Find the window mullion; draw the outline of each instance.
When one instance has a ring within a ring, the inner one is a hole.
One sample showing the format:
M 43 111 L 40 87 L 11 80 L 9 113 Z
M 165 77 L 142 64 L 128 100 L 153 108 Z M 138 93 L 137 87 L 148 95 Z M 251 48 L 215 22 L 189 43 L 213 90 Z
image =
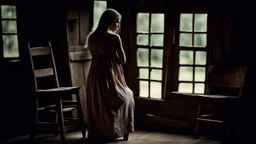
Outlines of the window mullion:
M 148 98 L 151 98 L 151 92 L 150 94 L 151 88 L 151 80 L 150 82 L 151 76 L 151 70 L 152 72 L 151 65 L 151 47 L 150 49 L 151 43 L 151 19 L 152 13 L 149 13 L 149 19 L 148 32 L 149 30 L 148 35 L 148 43 L 149 53 L 148 57 L 149 65 L 148 75 L 149 79 L 148 86 Z
M 196 52 L 197 51 L 193 50 L 193 60 L 192 75 L 192 93 L 194 93 L 195 87 L 195 64 L 196 54 L 195 56 Z M 194 35 L 195 37 L 194 33 L 195 29 L 194 31 L 195 27 L 195 14 L 193 14 L 192 21 L 192 47 L 194 47 L 195 46 L 194 41 L 195 38 Z

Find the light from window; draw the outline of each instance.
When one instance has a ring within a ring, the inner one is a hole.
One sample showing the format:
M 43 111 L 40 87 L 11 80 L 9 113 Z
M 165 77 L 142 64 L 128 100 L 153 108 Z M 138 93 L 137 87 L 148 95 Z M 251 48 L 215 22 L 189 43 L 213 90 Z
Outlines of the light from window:
M 206 73 L 206 58 L 207 36 L 207 14 L 199 13 L 201 14 L 187 13 L 183 13 L 180 15 L 179 44 L 179 75 L 178 79 L 179 83 L 178 91 L 180 92 L 197 93 L 204 93 L 204 89 L 205 85 L 204 84 Z
M 17 23 L 16 8 L 15 6 L 5 5 L 1 5 L 1 19 L 2 33 L 3 49 L 3 53 L 5 58 L 12 58 L 19 57 L 19 48 L 18 44 L 17 27 Z
M 98 25 L 101 14 L 106 10 L 107 6 L 107 1 L 103 1 L 95 0 L 94 2 L 93 17 L 93 29 L 95 29 Z
M 163 53 L 163 49 L 164 43 L 163 45 L 164 35 L 164 14 L 160 13 L 138 13 L 137 18 L 137 67 L 139 71 L 139 75 L 138 78 L 140 90 L 139 95 L 140 97 L 155 98 L 161 99 L 162 97 L 162 81 Z

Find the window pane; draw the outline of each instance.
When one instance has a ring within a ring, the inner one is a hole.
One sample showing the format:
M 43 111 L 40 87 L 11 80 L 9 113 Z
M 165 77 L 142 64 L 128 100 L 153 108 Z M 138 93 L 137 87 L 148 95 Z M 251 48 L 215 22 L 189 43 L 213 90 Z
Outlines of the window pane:
M 2 23 L 2 32 L 5 33 L 17 33 L 17 25 L 16 21 L 10 20 L 3 20 Z
M 1 5 L 1 12 L 2 18 L 11 19 L 15 19 L 16 17 L 16 7 L 15 6 Z
M 149 70 L 147 69 L 140 68 L 139 73 L 139 78 L 148 79 L 149 78 L 148 73 L 149 75 Z
M 148 62 L 149 58 L 149 50 L 144 48 L 138 48 L 138 54 L 137 52 L 138 62 L 138 66 L 149 66 L 149 60 Z
M 186 51 L 182 50 L 184 51 L 180 51 L 179 64 L 193 64 L 193 51 Z
M 207 14 L 195 14 L 195 24 L 194 31 L 197 32 L 207 32 Z
M 148 97 L 148 82 L 144 81 L 141 81 L 139 82 L 140 86 L 140 92 L 139 96 L 142 97 Z
M 192 81 L 193 77 L 193 68 L 191 67 L 180 67 L 179 70 L 179 81 Z
M 149 32 L 149 13 L 138 13 L 137 20 L 137 32 Z
M 163 50 L 156 49 L 152 49 L 151 52 L 151 67 L 160 67 L 161 68 L 162 67 L 163 59 Z
M 107 8 L 107 4 L 106 1 L 94 1 L 94 7 L 93 11 L 94 9 L 93 20 L 94 18 L 93 23 L 93 28 L 95 29 L 98 25 L 99 20 L 101 15 L 105 10 Z
M 148 39 L 148 35 L 138 35 L 137 38 L 137 44 L 140 45 L 148 45 L 149 44 Z
M 201 82 L 205 81 L 205 72 L 206 72 L 204 67 L 195 67 L 195 81 L 197 81 Z
M 151 44 L 149 45 L 154 46 L 163 46 L 164 37 L 161 33 L 161 35 L 152 34 L 151 37 L 151 41 L 150 39 L 151 43 L 150 41 Z
M 194 37 L 194 46 L 199 47 L 206 47 L 206 34 L 195 34 Z
M 149 79 L 154 80 L 162 80 L 162 70 L 157 70 L 153 69 L 152 71 L 151 69 L 151 78 Z
M 180 46 L 185 46 L 192 47 L 192 34 L 187 34 L 181 33 L 180 36 Z
M 181 14 L 180 17 L 180 31 L 185 31 L 192 32 L 193 28 L 192 29 L 193 19 L 193 14 Z
M 164 32 L 164 14 L 152 14 L 151 17 L 151 32 Z
M 178 92 L 183 92 L 192 93 L 193 91 L 192 92 L 193 88 L 192 83 L 180 83 L 179 85 Z
M 160 82 L 151 82 L 150 89 L 150 97 L 153 98 L 157 98 L 161 99 L 162 95 L 162 87 Z
M 194 93 L 199 93 L 203 94 L 204 92 L 205 85 L 201 83 L 196 83 L 194 89 Z
M 195 63 L 198 65 L 206 65 L 206 52 L 202 51 L 197 51 L 196 54 Z
M 18 40 L 17 35 L 4 35 L 2 36 L 3 40 L 4 56 L 5 57 L 19 57 L 18 44 Z

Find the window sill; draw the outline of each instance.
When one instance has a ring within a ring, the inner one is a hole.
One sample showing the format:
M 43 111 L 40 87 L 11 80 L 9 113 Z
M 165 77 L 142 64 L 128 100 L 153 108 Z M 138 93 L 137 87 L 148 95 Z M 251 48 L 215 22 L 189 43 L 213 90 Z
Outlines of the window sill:
M 150 101 L 154 101 L 163 102 L 167 100 L 162 99 L 150 98 L 140 97 L 136 97 L 133 99 L 137 100 L 141 100 Z
M 15 60 L 6 60 L 9 62 L 21 62 L 21 60 L 17 59 Z
M 7 63 L 19 63 L 23 61 L 20 59 L 7 59 L 5 58 L 1 60 L 2 62 Z

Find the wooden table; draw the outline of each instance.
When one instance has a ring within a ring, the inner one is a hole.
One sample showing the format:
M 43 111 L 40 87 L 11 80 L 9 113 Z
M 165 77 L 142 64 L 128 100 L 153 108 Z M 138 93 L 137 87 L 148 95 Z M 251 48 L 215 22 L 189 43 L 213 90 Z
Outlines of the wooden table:
M 175 96 L 190 98 L 201 100 L 237 100 L 241 97 L 235 96 L 219 95 L 201 94 L 197 94 L 187 93 L 176 92 L 172 92 L 172 94 L 177 95 Z

